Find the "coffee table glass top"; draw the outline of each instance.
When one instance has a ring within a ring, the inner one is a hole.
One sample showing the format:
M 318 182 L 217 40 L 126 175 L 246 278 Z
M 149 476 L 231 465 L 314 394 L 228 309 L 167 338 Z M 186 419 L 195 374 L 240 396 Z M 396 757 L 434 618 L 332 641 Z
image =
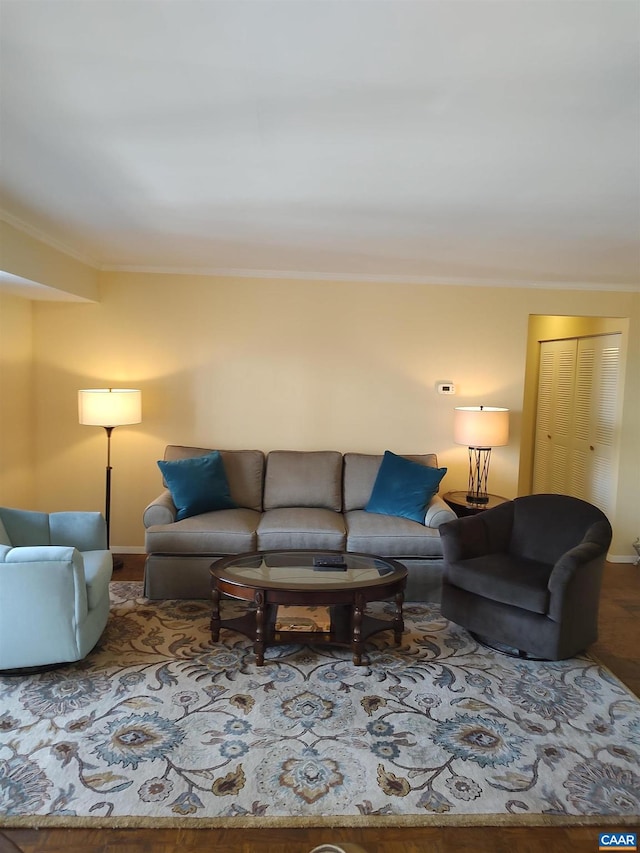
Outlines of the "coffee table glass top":
M 406 575 L 406 568 L 400 564 L 371 555 L 333 552 L 284 550 L 260 552 L 225 558 L 213 564 L 212 573 L 231 583 L 236 582 L 245 586 L 275 589 L 334 589 L 338 586 L 346 588 L 368 587 L 387 583 Z

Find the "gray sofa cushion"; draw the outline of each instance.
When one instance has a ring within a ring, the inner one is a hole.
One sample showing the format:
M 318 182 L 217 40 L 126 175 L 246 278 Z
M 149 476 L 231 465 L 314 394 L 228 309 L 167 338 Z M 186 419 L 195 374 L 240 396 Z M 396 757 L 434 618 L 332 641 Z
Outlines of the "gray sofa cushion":
M 363 510 L 353 510 L 345 514 L 347 533 L 347 551 L 366 552 L 392 558 L 433 557 L 441 556 L 441 544 L 438 529 L 429 528 L 409 519 L 369 513 Z
M 256 550 L 256 530 L 261 516 L 259 512 L 248 508 L 221 510 L 187 518 L 171 524 L 153 526 L 146 530 L 145 545 L 147 553 L 164 554 L 230 554 Z
M 343 514 L 328 509 L 297 507 L 295 508 L 277 508 L 266 511 L 263 515 L 258 528 L 258 550 L 283 549 L 317 549 L 344 550 L 346 538 Z
M 264 471 L 264 455 L 261 451 L 253 450 L 238 450 L 230 451 L 220 450 L 232 498 L 237 506 L 262 511 L 262 494 Z M 165 461 L 171 461 L 205 455 L 212 452 L 212 449 L 167 445 L 164 456 Z
M 364 509 L 371 495 L 376 478 L 383 458 L 382 454 L 377 455 L 371 454 L 348 453 L 344 454 L 344 510 L 347 511 Z M 438 467 L 436 454 L 408 455 L 402 454 L 405 458 L 418 463 L 432 467 Z
M 265 511 L 285 507 L 315 507 L 340 512 L 342 508 L 342 454 L 336 451 L 271 451 L 267 457 L 263 504 Z

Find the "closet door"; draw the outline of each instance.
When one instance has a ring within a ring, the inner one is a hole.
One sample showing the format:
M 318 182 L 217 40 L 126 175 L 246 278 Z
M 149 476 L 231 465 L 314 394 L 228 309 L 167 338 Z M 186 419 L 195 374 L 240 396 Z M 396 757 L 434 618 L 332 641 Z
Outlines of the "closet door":
M 615 461 L 618 432 L 618 395 L 621 334 L 578 339 L 574 404 L 574 423 L 571 462 L 571 478 L 568 493 L 593 503 L 608 514 L 613 510 L 613 488 L 616 474 Z
M 573 408 L 577 346 L 577 339 L 541 342 L 540 355 L 536 431 L 533 478 L 533 492 L 567 494 L 570 480 L 569 473 L 571 465 Z
M 617 466 L 618 422 L 618 406 L 621 334 L 541 342 L 533 481 L 533 493 L 549 492 L 572 495 L 592 503 L 609 515 L 613 512 L 613 500 Z

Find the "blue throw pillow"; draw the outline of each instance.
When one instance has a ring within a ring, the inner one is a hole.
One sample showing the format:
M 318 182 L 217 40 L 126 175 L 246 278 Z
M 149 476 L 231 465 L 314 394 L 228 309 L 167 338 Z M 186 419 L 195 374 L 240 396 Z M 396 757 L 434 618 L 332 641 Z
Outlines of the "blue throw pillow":
M 214 451 L 206 455 L 171 461 L 157 461 L 178 512 L 177 521 L 196 515 L 216 510 L 236 508 L 236 504 L 231 498 L 228 482 L 220 451 Z
M 446 472 L 447 468 L 436 468 L 422 465 L 386 450 L 378 472 L 370 498 L 365 508 L 367 512 L 408 518 L 424 525 L 427 506 L 438 489 L 439 484 Z

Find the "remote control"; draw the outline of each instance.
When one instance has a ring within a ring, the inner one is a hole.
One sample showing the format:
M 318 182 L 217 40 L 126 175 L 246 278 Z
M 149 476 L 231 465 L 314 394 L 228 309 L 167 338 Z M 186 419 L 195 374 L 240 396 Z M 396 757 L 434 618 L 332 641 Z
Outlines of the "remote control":
M 319 568 L 327 570 L 334 569 L 346 569 L 347 565 L 344 561 L 343 556 L 331 556 L 313 557 L 313 564 L 314 568 Z

